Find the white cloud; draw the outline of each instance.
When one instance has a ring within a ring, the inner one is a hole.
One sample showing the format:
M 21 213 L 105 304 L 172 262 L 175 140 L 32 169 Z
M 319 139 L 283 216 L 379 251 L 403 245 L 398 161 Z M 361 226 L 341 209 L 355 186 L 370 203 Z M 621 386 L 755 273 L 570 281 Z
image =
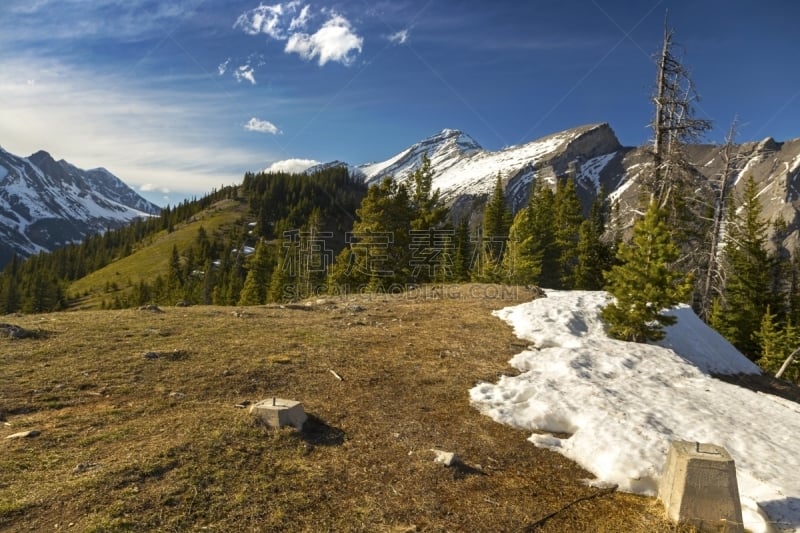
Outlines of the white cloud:
M 263 171 L 266 172 L 276 172 L 297 173 L 301 173 L 313 166 L 320 164 L 320 162 L 312 159 L 303 159 L 293 158 L 274 162 Z
M 353 53 L 360 53 L 363 45 L 363 38 L 354 33 L 348 20 L 340 15 L 333 13 L 330 19 L 314 34 L 296 33 L 290 36 L 286 44 L 285 53 L 296 53 L 306 60 L 317 58 L 320 66 L 324 65 L 329 61 L 333 61 L 348 65 L 353 61 Z
M 404 44 L 407 42 L 409 35 L 409 29 L 404 29 L 392 34 L 387 37 L 389 41 L 395 44 Z
M 189 194 L 204 194 L 219 186 L 240 182 L 245 171 L 261 168 L 265 159 L 276 159 L 276 154 L 264 153 L 264 147 L 246 147 L 235 135 L 242 127 L 230 122 L 231 114 L 236 113 L 241 104 L 216 91 L 202 92 L 167 89 L 167 84 L 155 84 L 147 88 L 138 80 L 124 79 L 22 54 L 14 59 L 0 59 L 0 102 L 14 102 L 13 106 L 0 105 L 0 139 L 5 150 L 23 156 L 42 149 L 81 168 L 104 167 L 135 189 L 152 187 Z M 36 76 L 36 85 L 28 85 L 26 80 Z M 209 157 L 209 146 L 213 146 L 214 158 Z M 230 128 L 229 134 L 220 135 L 225 128 Z
M 152 192 L 156 191 L 164 194 L 168 194 L 171 192 L 169 188 L 161 186 L 156 185 L 151 183 L 145 183 L 140 186 L 139 189 L 140 192 Z
M 307 25 L 310 18 L 310 5 L 305 5 L 302 9 L 299 15 L 291 20 L 289 27 L 290 32 L 304 29 Z
M 248 81 L 255 86 L 256 82 L 254 75 L 254 69 L 250 64 L 246 64 L 237 68 L 234 72 L 234 76 L 237 81 L 241 82 L 244 80 Z
M 0 41 L 17 44 L 38 41 L 50 42 L 62 39 L 83 39 L 95 37 L 109 37 L 116 41 L 139 40 L 145 37 L 163 37 L 165 29 L 193 17 L 205 0 L 172 0 L 168 2 L 155 2 L 145 0 L 3 0 L 3 15 L 0 19 Z M 110 12 L 118 13 L 111 23 Z
M 330 61 L 348 65 L 352 63 L 355 54 L 362 52 L 363 38 L 356 34 L 348 20 L 332 10 L 322 9 L 322 13 L 329 14 L 328 20 L 315 32 L 311 34 L 301 31 L 307 28 L 313 16 L 310 5 L 305 5 L 299 0 L 293 0 L 287 3 L 268 5 L 261 4 L 257 8 L 241 13 L 234 26 L 249 35 L 265 34 L 278 41 L 287 41 L 284 49 L 285 53 L 296 53 L 302 58 L 308 61 L 316 59 L 321 67 Z M 405 42 L 407 35 L 406 30 L 401 42 Z
M 287 23 L 289 32 L 304 28 L 310 17 L 310 6 L 306 5 L 297 13 L 303 2 L 297 0 L 293 0 L 289 2 L 270 5 L 261 4 L 256 8 L 242 13 L 234 24 L 234 28 L 238 28 L 250 35 L 257 35 L 263 33 L 276 40 L 285 40 L 287 36 Z
M 231 61 L 231 58 L 228 58 L 222 63 L 218 66 L 218 72 L 220 76 L 224 75 L 226 73 L 228 66 Z
M 241 14 L 234 25 L 234 28 L 240 28 L 246 33 L 250 35 L 257 35 L 261 33 L 267 34 L 274 39 L 279 40 L 285 39 L 285 35 L 282 27 L 282 19 L 285 12 L 285 5 L 279 4 L 269 6 L 261 4 L 256 8 Z
M 250 131 L 273 134 L 274 135 L 281 133 L 279 129 L 274 124 L 269 121 L 264 120 L 260 120 L 254 117 L 252 117 L 245 126 L 244 126 L 246 130 Z

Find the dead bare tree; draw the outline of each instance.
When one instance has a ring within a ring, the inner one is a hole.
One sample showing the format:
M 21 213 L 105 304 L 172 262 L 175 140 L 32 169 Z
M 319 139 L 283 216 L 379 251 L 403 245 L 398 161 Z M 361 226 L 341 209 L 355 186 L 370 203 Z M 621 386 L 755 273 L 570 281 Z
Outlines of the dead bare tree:
M 658 68 L 656 88 L 654 97 L 655 115 L 652 124 L 654 135 L 653 147 L 654 165 L 653 181 L 651 190 L 651 201 L 658 202 L 661 207 L 667 206 L 674 198 L 673 192 L 681 180 L 685 178 L 690 167 L 683 152 L 683 146 L 698 141 L 711 126 L 711 121 L 695 117 L 694 103 L 700 100 L 687 69 L 674 53 L 673 32 L 668 26 L 667 18 L 665 18 L 663 45 L 657 64 Z
M 712 215 L 707 246 L 707 256 L 703 278 L 699 291 L 697 311 L 702 319 L 708 320 L 714 295 L 720 295 L 724 281 L 724 271 L 722 267 L 722 253 L 725 217 L 728 209 L 729 199 L 742 158 L 738 147 L 735 143 L 738 122 L 735 118 L 718 153 L 722 163 L 722 167 L 718 174 L 710 182 L 712 193 Z

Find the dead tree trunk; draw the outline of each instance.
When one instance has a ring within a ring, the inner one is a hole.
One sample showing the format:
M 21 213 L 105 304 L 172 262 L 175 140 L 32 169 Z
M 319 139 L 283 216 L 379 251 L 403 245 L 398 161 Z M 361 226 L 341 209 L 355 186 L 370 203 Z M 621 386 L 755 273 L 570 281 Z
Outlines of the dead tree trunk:
M 730 192 L 734 183 L 735 173 L 738 167 L 738 157 L 737 148 L 734 142 L 738 122 L 735 119 L 726 137 L 726 141 L 720 151 L 723 165 L 715 191 L 713 207 L 712 222 L 708 246 L 708 262 L 700 292 L 699 313 L 701 318 L 707 321 L 709 317 L 715 282 L 715 277 L 720 283 L 722 274 L 720 262 L 723 233 L 723 223 L 728 207 L 728 201 Z
M 688 71 L 673 53 L 673 31 L 668 28 L 668 22 L 665 17 L 664 33 L 662 49 L 657 62 L 658 72 L 654 98 L 655 114 L 652 125 L 654 134 L 653 146 L 654 168 L 651 192 L 651 201 L 655 201 L 664 208 L 670 200 L 671 193 L 678 178 L 675 171 L 687 168 L 687 163 L 681 149 L 682 145 L 697 141 L 711 125 L 709 120 L 695 118 L 693 103 L 699 99 L 689 75 Z

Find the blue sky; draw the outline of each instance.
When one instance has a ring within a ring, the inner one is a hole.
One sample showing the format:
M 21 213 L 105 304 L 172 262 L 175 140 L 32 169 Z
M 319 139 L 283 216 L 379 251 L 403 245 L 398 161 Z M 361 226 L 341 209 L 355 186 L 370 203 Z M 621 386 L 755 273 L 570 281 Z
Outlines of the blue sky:
M 386 159 L 411 144 L 446 128 L 463 129 L 487 149 L 497 149 L 591 122 L 609 122 L 624 145 L 638 145 L 650 140 L 651 96 L 655 75 L 654 55 L 660 48 L 665 10 L 701 98 L 696 113 L 715 122 L 707 140 L 720 141 L 735 115 L 740 118 L 740 141 L 800 138 L 800 45 L 795 22 L 800 19 L 800 3 L 792 0 L 761 2 L 704 1 L 534 0 L 325 1 L 177 0 L 4 0 L 0 21 L 0 147 L 23 156 L 42 148 L 83 168 L 104 166 L 153 201 L 174 203 L 189 195 L 202 195 L 214 187 L 239 182 L 244 171 L 292 167 L 288 160 L 328 161 L 338 159 L 354 164 Z

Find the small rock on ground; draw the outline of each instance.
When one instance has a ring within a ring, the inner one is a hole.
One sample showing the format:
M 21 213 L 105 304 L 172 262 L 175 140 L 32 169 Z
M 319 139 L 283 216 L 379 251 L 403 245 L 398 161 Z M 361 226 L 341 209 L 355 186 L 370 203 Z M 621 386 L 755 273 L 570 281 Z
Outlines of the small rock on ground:
M 32 438 L 40 435 L 40 431 L 36 430 L 28 430 L 30 431 L 25 431 L 12 434 L 7 436 L 6 439 Z

